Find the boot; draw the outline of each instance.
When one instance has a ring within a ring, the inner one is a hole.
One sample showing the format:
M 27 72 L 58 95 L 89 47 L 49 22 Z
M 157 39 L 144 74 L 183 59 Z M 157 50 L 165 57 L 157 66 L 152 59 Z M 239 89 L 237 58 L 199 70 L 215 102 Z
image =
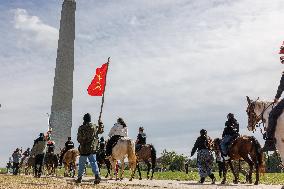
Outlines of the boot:
M 199 182 L 199 183 L 203 184 L 205 182 L 205 178 L 203 177 L 202 176 Z
M 216 180 L 216 179 L 213 173 L 210 175 L 208 176 L 210 177 L 212 181 L 211 184 L 215 184 Z
M 271 151 L 275 151 L 276 150 L 275 143 L 275 139 L 267 139 L 265 142 L 264 147 L 262 149 L 263 152 Z
M 82 181 L 82 177 L 78 177 L 75 181 L 77 183 L 81 183 Z
M 94 183 L 95 185 L 100 183 L 101 179 L 99 175 L 95 175 L 95 179 Z

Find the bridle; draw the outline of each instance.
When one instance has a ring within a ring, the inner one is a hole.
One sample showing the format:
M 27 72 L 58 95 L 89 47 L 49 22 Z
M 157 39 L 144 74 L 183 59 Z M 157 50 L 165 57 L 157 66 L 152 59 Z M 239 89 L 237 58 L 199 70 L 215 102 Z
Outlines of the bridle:
M 264 113 L 271 105 L 273 109 L 275 103 L 274 102 L 270 103 L 267 107 L 265 107 L 265 103 L 263 102 L 262 101 L 262 106 L 264 107 L 261 113 L 259 114 L 261 115 L 256 115 L 255 111 L 254 111 L 256 103 L 259 100 L 257 99 L 256 101 L 252 102 L 250 102 L 248 107 L 247 112 L 249 119 L 252 119 L 252 123 L 254 123 L 250 125 L 255 126 L 254 129 L 252 126 L 253 132 L 256 130 L 255 127 L 261 127 L 261 125 L 262 125 L 264 129 L 264 125 L 266 121 L 263 116 L 264 116 Z

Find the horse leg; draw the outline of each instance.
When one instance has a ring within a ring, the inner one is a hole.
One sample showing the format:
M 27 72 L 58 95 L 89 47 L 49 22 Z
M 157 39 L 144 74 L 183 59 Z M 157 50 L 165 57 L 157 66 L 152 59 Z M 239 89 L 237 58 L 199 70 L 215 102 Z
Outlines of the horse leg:
M 65 162 L 64 167 L 65 168 L 64 173 L 64 177 L 67 177 L 68 176 L 69 168 L 69 163 Z
M 124 159 L 121 160 L 121 165 L 120 176 L 120 180 L 123 180 L 124 174 L 124 168 L 125 164 L 124 163 Z
M 156 165 L 155 159 L 154 161 L 151 157 L 152 163 L 151 161 L 152 165 L 152 173 L 150 179 L 151 181 L 153 178 L 153 177 L 155 170 L 155 163 Z
M 235 179 L 234 179 L 233 183 L 236 184 L 238 184 L 238 179 L 237 174 L 236 174 L 231 160 L 228 161 L 230 162 L 228 162 L 233 174 Z
M 140 168 L 139 162 L 137 162 L 137 167 L 139 176 L 139 180 L 142 180 Z
M 151 163 L 150 165 L 149 161 L 145 161 L 146 165 L 147 163 L 147 169 L 148 167 L 147 172 L 147 179 L 149 179 L 149 174 L 151 167 Z
M 249 183 L 250 185 L 252 182 L 252 177 L 253 167 L 253 163 L 248 156 L 247 156 L 243 158 L 248 164 L 250 168 L 249 170 L 249 174 L 248 175 L 247 180 Z
M 129 181 L 133 181 L 132 180 L 134 177 L 136 171 L 137 165 L 139 162 L 137 161 L 138 162 L 134 161 L 129 161 L 129 166 L 132 173 L 131 172 L 131 176 L 129 180 Z
M 224 162 L 223 171 L 223 179 L 221 183 L 221 184 L 225 184 L 226 182 L 227 166 L 227 165 L 224 161 L 223 164 Z
M 256 161 L 255 165 L 256 173 L 256 180 L 254 184 L 257 185 L 258 185 L 259 179 L 259 165 L 257 161 Z
M 76 162 L 73 162 L 74 166 L 73 167 L 74 171 L 73 172 L 73 176 L 72 176 L 74 179 L 77 169 L 77 167 Z M 87 172 L 86 170 L 86 174 L 87 176 Z
M 114 159 L 110 161 L 112 168 L 112 174 L 110 174 L 110 180 L 112 180 L 114 175 L 116 176 L 116 168 L 115 170 L 116 164 L 116 159 L 115 161 Z
M 110 170 L 111 172 L 111 165 L 109 161 L 110 160 L 105 160 L 105 162 L 107 169 L 107 175 L 104 177 L 106 178 L 111 174 Z

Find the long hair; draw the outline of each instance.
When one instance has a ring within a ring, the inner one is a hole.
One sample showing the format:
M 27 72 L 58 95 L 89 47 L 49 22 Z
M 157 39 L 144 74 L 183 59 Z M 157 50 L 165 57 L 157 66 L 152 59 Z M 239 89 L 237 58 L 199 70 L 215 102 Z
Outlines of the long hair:
M 127 126 L 122 118 L 118 118 L 117 122 L 123 126 L 123 127 L 127 127 Z

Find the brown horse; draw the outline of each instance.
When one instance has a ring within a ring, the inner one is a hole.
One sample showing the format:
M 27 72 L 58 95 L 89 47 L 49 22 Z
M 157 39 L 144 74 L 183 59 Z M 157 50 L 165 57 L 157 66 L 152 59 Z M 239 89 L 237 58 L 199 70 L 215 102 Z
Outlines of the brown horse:
M 117 144 L 113 147 L 111 156 L 109 160 L 110 160 L 112 166 L 112 170 L 114 171 L 116 170 L 116 166 L 117 160 L 120 160 L 121 164 L 120 173 L 120 180 L 124 179 L 123 178 L 124 170 L 124 161 L 127 156 L 129 163 L 129 168 L 130 168 L 132 172 L 131 177 L 129 180 L 130 182 L 133 178 L 135 173 L 137 160 L 135 152 L 135 142 L 128 138 L 122 138 L 118 140 Z M 118 180 L 117 175 L 118 175 L 116 172 L 115 177 L 116 175 L 116 180 Z M 113 174 L 111 174 L 110 177 L 113 178 Z
M 238 183 L 239 177 L 238 179 L 238 175 L 235 172 L 232 164 L 232 160 L 243 160 L 248 163 L 248 164 L 250 168 L 249 173 L 247 177 L 247 181 L 252 184 L 252 178 L 253 166 L 255 166 L 256 172 L 256 180 L 254 184 L 257 185 L 259 182 L 259 172 L 264 172 L 265 168 L 263 157 L 263 153 L 261 151 L 261 147 L 258 141 L 252 136 L 242 136 L 236 139 L 235 139 L 230 148 L 228 152 L 228 154 L 229 158 L 228 163 L 233 173 L 235 180 L 234 178 L 234 183 Z M 218 138 L 214 140 L 214 150 L 219 151 L 220 151 L 220 144 L 221 140 Z M 225 161 L 223 179 L 221 183 L 223 184 L 227 183 L 226 182 L 227 164 Z
M 140 150 L 136 152 L 137 158 L 137 165 L 139 176 L 139 180 L 142 180 L 140 169 L 139 162 L 145 162 L 147 165 L 147 179 L 149 179 L 149 175 L 150 169 L 152 169 L 151 180 L 153 179 L 153 176 L 156 163 L 156 151 L 153 145 L 151 144 L 142 145 L 142 146 Z M 151 164 L 150 162 L 151 159 Z
M 79 155 L 80 155 L 78 150 L 76 149 L 71 149 L 69 150 L 64 154 L 63 159 L 64 167 L 65 169 L 64 176 L 69 176 L 74 177 L 75 175 L 76 169 L 77 171 L 76 160 Z M 72 173 L 69 172 L 73 171 L 72 172 Z

